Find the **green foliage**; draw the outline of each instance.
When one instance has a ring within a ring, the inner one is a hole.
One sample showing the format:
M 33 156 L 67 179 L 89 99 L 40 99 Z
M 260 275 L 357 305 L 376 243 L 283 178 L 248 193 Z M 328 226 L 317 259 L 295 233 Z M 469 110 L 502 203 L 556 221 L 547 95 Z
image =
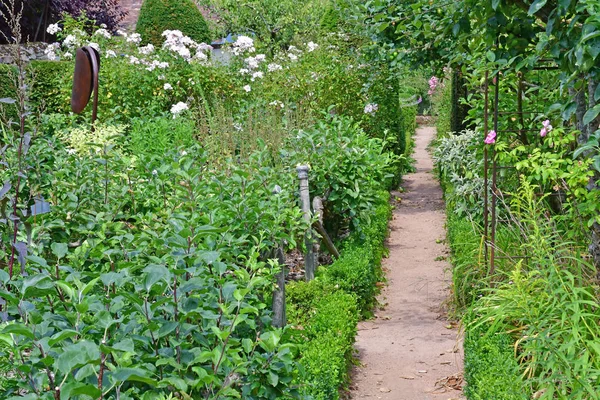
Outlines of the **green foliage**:
M 118 125 L 96 124 L 93 130 L 89 127 L 84 126 L 71 129 L 65 132 L 65 134 L 61 137 L 71 148 L 80 153 L 87 152 L 91 149 L 96 149 L 111 145 L 113 146 L 119 142 L 119 136 L 123 135 L 126 127 L 122 125 Z
M 394 177 L 394 166 L 398 159 L 395 155 L 385 152 L 386 142 L 380 139 L 369 138 L 351 118 L 341 117 L 328 117 L 323 121 L 319 121 L 312 130 L 299 131 L 295 139 L 292 139 L 290 148 L 294 149 L 285 155 L 291 165 L 307 163 L 311 168 L 311 184 L 313 193 L 324 197 L 326 225 L 336 237 L 339 230 L 349 225 L 356 230 L 361 229 L 361 223 L 369 224 L 373 205 L 377 203 L 381 190 L 389 186 L 389 180 Z
M 171 149 L 183 147 L 187 148 L 193 145 L 195 141 L 194 137 L 196 132 L 195 124 L 191 121 L 184 118 L 155 117 L 150 119 L 137 119 L 132 121 L 131 129 L 129 133 L 129 148 L 134 155 L 152 155 L 159 156 L 166 153 Z
M 179 30 L 185 35 L 198 42 L 210 43 L 210 36 L 207 23 L 195 3 L 191 0 L 144 0 L 140 13 L 136 27 L 136 32 L 140 34 L 145 42 L 160 46 L 165 41 L 161 34 L 166 30 Z
M 454 135 L 439 138 L 434 152 L 434 161 L 442 183 L 444 187 L 446 201 L 451 203 L 453 212 L 464 216 L 480 217 L 483 215 L 484 179 L 482 175 L 483 169 L 482 144 L 483 140 L 481 134 L 474 131 L 465 131 Z
M 375 296 L 378 292 L 377 284 L 382 278 L 382 273 L 380 267 L 381 260 L 383 256 L 384 241 L 387 236 L 387 227 L 391 212 L 391 208 L 387 201 L 389 197 L 386 191 L 379 203 L 374 210 L 373 215 L 362 231 L 362 235 L 356 234 L 345 242 L 341 257 L 325 268 L 322 276 L 324 281 L 356 296 L 358 308 L 363 316 L 369 316 L 376 301 Z
M 464 368 L 464 374 L 466 383 L 465 396 L 470 400 L 523 400 L 530 399 L 530 390 L 521 377 L 519 366 L 515 358 L 513 349 L 514 341 L 507 333 L 491 331 L 484 325 L 477 326 L 473 324 L 474 316 L 469 314 L 463 319 L 465 326 L 464 351 L 465 355 Z
M 32 77 L 32 86 L 29 99 L 33 107 L 48 113 L 58 113 L 67 114 L 70 110 L 70 102 L 73 71 L 73 63 L 69 62 L 45 61 L 32 61 L 29 65 L 29 72 Z
M 323 400 L 339 398 L 338 389 L 346 382 L 348 366 L 352 353 L 359 313 L 354 295 L 337 289 L 318 280 L 314 280 L 308 283 L 300 282 L 290 285 L 286 288 L 289 307 L 289 316 L 291 325 L 299 325 L 303 327 L 297 334 L 303 337 L 298 340 L 303 343 L 300 350 L 302 357 L 300 361 L 306 373 L 303 377 L 304 385 L 303 391 L 314 398 Z

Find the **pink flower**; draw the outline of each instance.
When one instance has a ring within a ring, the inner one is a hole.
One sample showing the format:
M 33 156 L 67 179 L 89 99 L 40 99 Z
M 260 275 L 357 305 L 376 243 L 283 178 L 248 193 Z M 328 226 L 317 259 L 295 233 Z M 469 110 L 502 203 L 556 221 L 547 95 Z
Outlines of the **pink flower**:
M 494 144 L 496 139 L 496 134 L 495 130 L 490 130 L 484 141 L 485 144 Z
M 548 133 L 552 131 L 553 128 L 549 120 L 546 120 L 542 122 L 543 127 L 540 131 L 540 135 L 541 137 L 545 137 Z

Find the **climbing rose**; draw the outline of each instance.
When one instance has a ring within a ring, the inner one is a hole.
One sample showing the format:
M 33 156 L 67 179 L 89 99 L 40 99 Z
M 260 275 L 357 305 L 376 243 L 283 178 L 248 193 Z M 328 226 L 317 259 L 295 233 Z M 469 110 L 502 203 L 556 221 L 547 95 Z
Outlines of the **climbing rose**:
M 543 127 L 540 132 L 540 136 L 543 137 L 545 137 L 553 128 L 549 120 L 546 120 L 542 122 Z
M 485 144 L 494 144 L 496 139 L 496 134 L 495 130 L 491 130 L 488 134 L 484 141 Z

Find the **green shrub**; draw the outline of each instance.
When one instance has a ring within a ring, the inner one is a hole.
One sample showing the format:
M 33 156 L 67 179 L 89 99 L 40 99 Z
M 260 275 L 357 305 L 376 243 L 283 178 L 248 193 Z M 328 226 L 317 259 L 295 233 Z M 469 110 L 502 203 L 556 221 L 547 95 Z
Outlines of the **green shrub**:
M 15 71 L 14 67 L 4 64 L 0 64 L 0 98 L 15 98 L 14 75 Z M 0 117 L 3 117 L 7 119 L 16 120 L 17 116 L 17 111 L 16 107 L 12 104 L 0 103 Z
M 530 398 L 529 388 L 525 385 L 521 377 L 518 364 L 514 356 L 513 340 L 507 333 L 488 332 L 488 326 L 483 325 L 475 326 L 470 324 L 474 317 L 469 313 L 465 318 L 466 330 L 464 344 L 465 359 L 464 366 L 466 384 L 465 395 L 470 400 L 525 400 Z
M 338 389 L 346 382 L 349 362 L 351 358 L 358 319 L 358 310 L 356 301 L 354 296 L 317 280 L 308 283 L 298 282 L 287 286 L 288 314 L 292 325 L 300 325 L 304 328 L 301 332 L 303 344 L 301 348 L 302 357 L 300 362 L 304 370 L 304 376 L 300 378 L 304 384 L 304 393 L 315 399 L 324 400 L 339 399 Z
M 206 22 L 198 8 L 192 0 L 144 0 L 142 6 L 136 28 L 136 32 L 141 34 L 143 41 L 151 43 L 157 46 L 162 45 L 164 39 L 161 35 L 166 30 L 180 30 L 183 34 L 188 36 L 197 42 L 209 42 L 210 38 L 209 29 Z
M 362 316 L 368 316 L 375 303 L 375 297 L 378 291 L 376 284 L 382 277 L 380 265 L 384 249 L 384 241 L 387 235 L 387 225 L 391 209 L 384 196 L 381 205 L 376 207 L 374 214 L 361 232 L 363 234 L 355 233 L 345 244 L 340 258 L 334 261 L 332 265 L 322 268 L 324 281 L 356 296 L 358 306 Z
M 190 146 L 194 143 L 195 127 L 194 122 L 182 117 L 176 118 L 158 117 L 147 119 L 136 119 L 132 124 L 131 131 L 129 136 L 130 144 L 130 148 L 133 154 L 138 155 L 164 155 L 168 150 L 184 146 Z
M 32 61 L 29 66 L 32 80 L 32 85 L 30 95 L 30 100 L 34 110 L 42 110 L 46 113 L 57 113 L 68 114 L 70 111 L 70 101 L 72 86 L 72 78 L 75 65 L 71 62 L 43 61 Z

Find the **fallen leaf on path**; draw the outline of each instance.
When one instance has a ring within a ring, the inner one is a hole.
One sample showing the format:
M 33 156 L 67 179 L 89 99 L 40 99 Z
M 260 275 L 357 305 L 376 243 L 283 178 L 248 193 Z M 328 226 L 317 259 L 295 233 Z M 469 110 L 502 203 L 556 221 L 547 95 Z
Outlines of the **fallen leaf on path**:
M 450 365 L 451 363 L 451 361 L 443 361 L 445 362 L 441 362 L 440 364 L 445 365 Z
M 427 373 L 427 370 L 418 370 L 420 371 L 416 371 L 419 373 Z
M 416 379 L 412 376 L 400 376 L 401 379 L 412 380 Z
M 384 387 L 382 387 L 378 390 L 383 393 L 387 393 L 391 392 L 391 389 Z

